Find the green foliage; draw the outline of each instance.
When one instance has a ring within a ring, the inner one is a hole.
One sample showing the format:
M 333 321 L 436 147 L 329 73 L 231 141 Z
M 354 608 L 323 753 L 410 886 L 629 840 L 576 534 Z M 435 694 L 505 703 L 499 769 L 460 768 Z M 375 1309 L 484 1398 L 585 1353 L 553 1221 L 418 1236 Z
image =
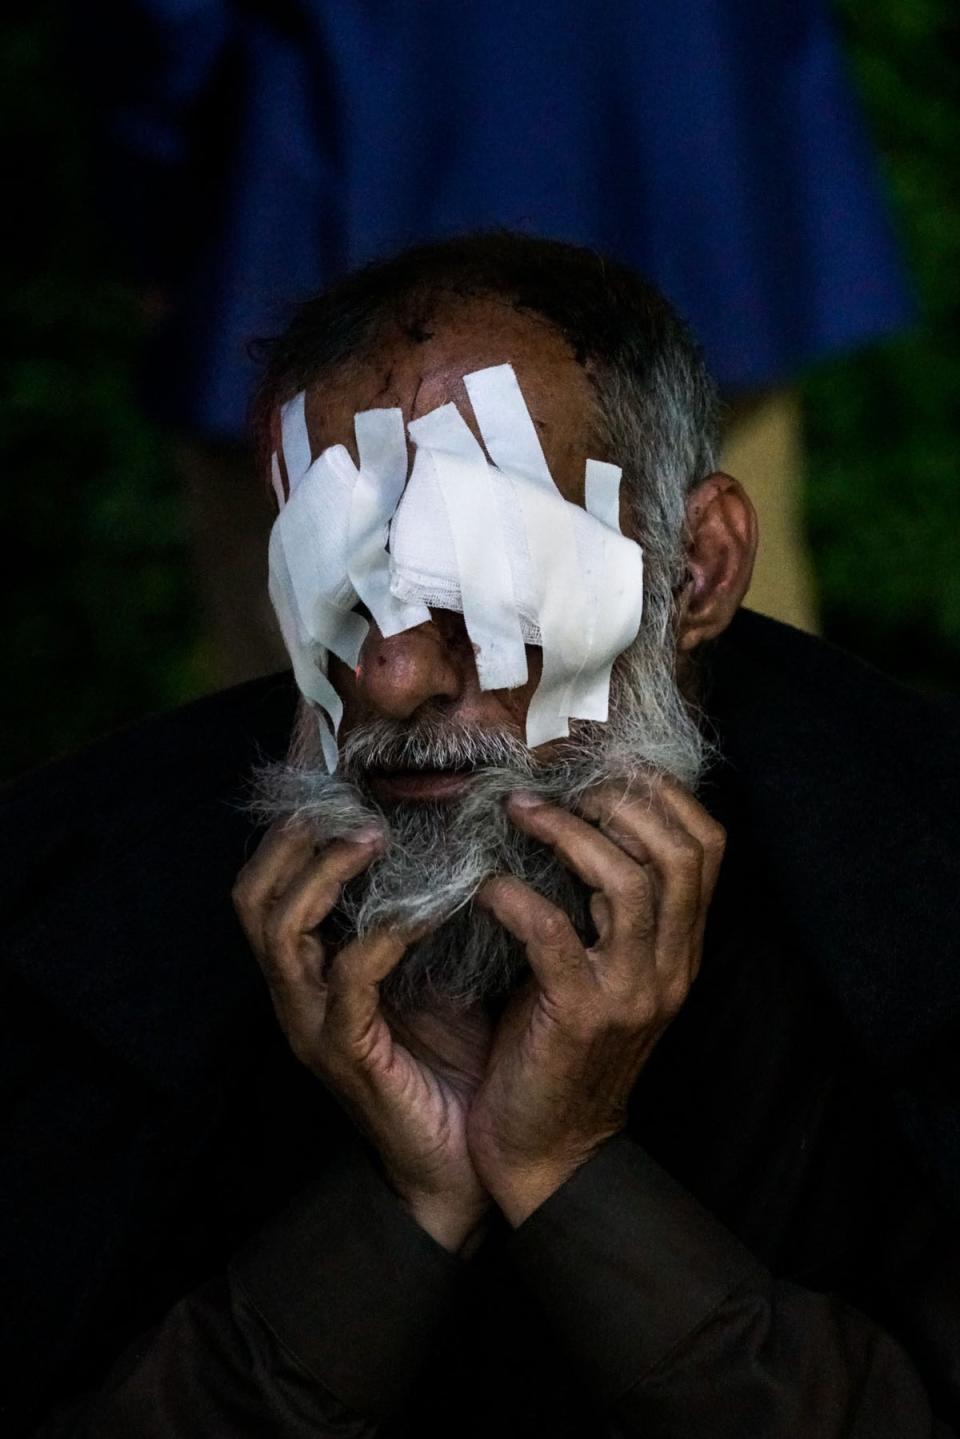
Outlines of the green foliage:
M 851 61 L 879 153 L 918 293 L 920 317 L 912 333 L 818 367 L 804 382 L 809 457 L 808 520 L 827 633 L 904 678 L 936 690 L 960 689 L 960 353 L 956 344 L 960 311 L 960 198 L 956 157 L 960 150 L 960 99 L 956 85 L 957 13 L 950 0 L 877 0 L 870 6 L 839 0 Z
M 32 184 L 3 264 L 2 322 L 7 356 L 0 395 L 0 447 L 6 460 L 2 518 L 7 547 L 2 764 L 12 774 L 138 716 L 180 701 L 203 688 L 194 597 L 188 576 L 184 520 L 168 443 L 144 418 L 135 388 L 144 327 L 135 295 L 116 280 L 118 262 L 94 219 L 82 101 L 68 89 L 66 67 L 57 61 L 55 8 L 38 6 L 30 20 L 7 26 L 0 43 L 0 88 L 5 104 L 2 128 L 16 133 L 16 145 Z

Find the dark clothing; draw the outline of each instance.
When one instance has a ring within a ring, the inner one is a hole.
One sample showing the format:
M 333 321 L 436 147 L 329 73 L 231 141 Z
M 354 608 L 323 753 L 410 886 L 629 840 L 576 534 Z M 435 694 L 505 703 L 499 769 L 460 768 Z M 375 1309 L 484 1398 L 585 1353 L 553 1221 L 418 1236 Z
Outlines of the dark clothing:
M 290 1056 L 228 901 L 233 876 L 256 837 L 235 802 L 254 754 L 282 752 L 295 698 L 287 680 L 259 681 L 151 723 L 23 782 L 8 795 L 6 1059 L 18 1104 L 3 1196 L 14 1278 L 7 1305 L 15 1426 L 100 1439 L 393 1434 L 479 1436 L 898 1436 L 960 1435 L 960 1156 L 957 719 L 817 641 L 744 613 L 714 650 L 706 699 L 726 759 L 703 793 L 730 833 L 699 979 L 636 1085 L 628 1127 L 514 1232 L 497 1219 L 469 1261 L 445 1253 L 407 1216 L 329 1096 Z
M 245 437 L 251 389 L 257 378 L 249 341 L 284 328 L 291 300 L 305 298 L 348 270 L 405 245 L 471 230 L 505 227 L 583 244 L 635 266 L 674 303 L 703 342 L 711 370 L 727 391 L 756 390 L 789 381 L 804 363 L 899 330 L 911 321 L 913 308 L 876 169 L 827 5 L 821 0 L 612 0 L 591 7 L 580 0 L 488 0 L 483 6 L 438 0 L 385 0 L 359 5 L 336 0 L 97 0 L 78 23 L 105 123 L 105 150 L 113 158 L 105 182 L 113 231 L 126 237 L 150 289 L 166 292 L 173 310 L 152 368 L 151 399 L 169 420 L 211 439 Z

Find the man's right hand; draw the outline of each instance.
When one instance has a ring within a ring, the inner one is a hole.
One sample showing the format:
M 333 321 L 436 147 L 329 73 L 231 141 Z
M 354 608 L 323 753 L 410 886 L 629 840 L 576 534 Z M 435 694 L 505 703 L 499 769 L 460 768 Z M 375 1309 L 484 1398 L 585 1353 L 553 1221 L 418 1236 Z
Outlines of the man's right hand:
M 277 1017 L 295 1055 L 328 1086 L 377 1150 L 389 1182 L 415 1218 L 444 1247 L 457 1251 L 479 1224 L 490 1203 L 469 1159 L 465 1138 L 467 1109 L 483 1075 L 490 1042 L 489 1024 L 482 1014 L 450 1015 L 428 1012 L 389 1022 L 380 1004 L 379 984 L 400 960 L 413 936 L 397 931 L 381 931 L 349 943 L 334 956 L 327 955 L 316 929 L 334 908 L 343 885 L 368 867 L 385 841 L 380 833 L 331 844 L 318 855 L 307 827 L 280 821 L 272 826 L 238 877 L 233 895 L 238 916 L 264 973 Z

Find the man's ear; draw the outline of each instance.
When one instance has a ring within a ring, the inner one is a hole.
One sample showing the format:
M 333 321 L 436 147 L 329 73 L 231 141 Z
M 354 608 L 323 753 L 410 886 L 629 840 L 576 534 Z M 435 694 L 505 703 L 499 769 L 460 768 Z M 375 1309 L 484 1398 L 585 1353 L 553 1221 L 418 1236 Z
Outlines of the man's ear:
M 681 599 L 678 642 L 680 650 L 689 651 L 720 634 L 730 623 L 748 588 L 752 574 L 758 539 L 758 521 L 753 505 L 738 481 L 724 473 L 714 473 L 701 482 L 689 496 L 686 507 L 688 580 Z

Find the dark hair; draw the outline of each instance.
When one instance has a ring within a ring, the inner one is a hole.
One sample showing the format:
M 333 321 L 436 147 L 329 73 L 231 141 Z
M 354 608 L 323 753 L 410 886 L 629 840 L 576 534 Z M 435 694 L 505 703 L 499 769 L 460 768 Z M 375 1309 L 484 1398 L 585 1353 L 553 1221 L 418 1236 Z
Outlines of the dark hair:
M 579 364 L 587 366 L 597 399 L 596 427 L 609 455 L 622 465 L 636 532 L 666 585 L 677 584 L 682 566 L 683 503 L 688 490 L 713 469 L 717 416 L 716 392 L 691 333 L 662 295 L 629 268 L 580 246 L 508 232 L 467 235 L 423 244 L 356 270 L 298 307 L 284 333 L 259 345 L 266 363 L 254 405 L 254 424 L 261 447 L 266 445 L 272 411 L 296 393 L 354 359 L 366 357 L 388 334 L 403 334 L 414 344 L 426 340 L 446 301 L 493 296 L 548 321 L 567 340 Z

